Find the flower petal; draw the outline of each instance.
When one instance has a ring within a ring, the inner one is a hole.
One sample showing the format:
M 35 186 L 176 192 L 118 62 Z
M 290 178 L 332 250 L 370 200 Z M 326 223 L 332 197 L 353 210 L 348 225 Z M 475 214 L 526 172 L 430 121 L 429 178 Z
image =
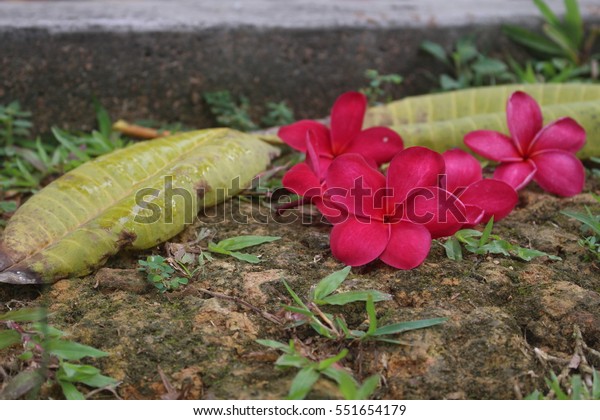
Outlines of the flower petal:
M 439 185 L 443 188 L 455 194 L 463 190 L 470 185 L 482 179 L 482 167 L 478 160 L 468 153 L 459 149 L 453 149 L 445 152 L 441 155 L 444 157 L 446 174 L 446 185 Z
M 535 162 L 537 169 L 534 179 L 544 190 L 562 196 L 569 197 L 578 194 L 582 191 L 585 180 L 585 172 L 582 162 L 574 155 L 564 151 L 558 151 L 554 150 L 535 155 L 532 159 Z
M 474 226 L 480 223 L 483 218 L 485 214 L 484 210 L 477 206 L 465 204 L 467 218 L 468 222 L 460 228 L 470 227 Z
M 563 150 L 568 152 L 575 153 L 581 149 L 585 145 L 586 139 L 586 132 L 574 119 L 566 117 L 555 121 L 542 129 L 535 138 L 530 148 L 529 155 L 533 155 L 551 149 Z
M 381 254 L 380 259 L 387 264 L 396 268 L 406 270 L 414 268 L 418 266 L 424 261 L 428 254 L 431 246 L 431 236 L 428 230 L 424 226 L 411 223 L 407 221 L 401 221 L 391 225 L 390 237 L 384 252 Z
M 358 92 L 348 92 L 338 97 L 332 108 L 331 115 L 331 140 L 332 150 L 335 155 L 343 153 L 349 145 L 359 133 L 362 128 L 364 116 L 367 106 L 367 101 L 366 96 Z
M 411 191 L 422 187 L 430 187 L 437 186 L 439 178 L 444 172 L 445 168 L 444 160 L 442 155 L 429 149 L 422 147 L 410 147 L 398 153 L 391 162 L 387 172 L 387 185 L 392 195 L 388 201 L 388 213 L 393 213 L 393 208 L 403 202 Z
M 373 127 L 362 131 L 353 140 L 345 151 L 345 153 L 357 153 L 363 155 L 367 160 L 371 159 L 376 162 L 377 166 L 390 162 L 393 157 L 404 148 L 403 141 L 399 134 L 392 130 L 386 127 Z
M 527 161 L 504 163 L 500 164 L 495 170 L 493 177 L 495 179 L 506 183 L 517 191 L 525 187 L 531 180 L 535 174 L 536 170 L 536 165 L 530 160 L 525 160 Z
M 326 198 L 322 197 L 313 197 L 312 202 L 319 211 L 330 223 L 335 224 L 342 223 L 350 217 L 355 217 L 349 215 L 347 211 L 337 205 Z
M 301 163 L 294 166 L 289 170 L 287 171 L 282 180 L 282 183 L 285 188 L 301 196 L 309 197 L 320 196 L 321 194 L 321 185 L 319 180 L 315 174 L 306 163 Z
M 499 132 L 488 130 L 479 130 L 468 133 L 464 138 L 464 142 L 471 150 L 487 159 L 502 162 L 521 161 L 522 157 L 515 145 L 513 139 Z
M 332 156 L 329 129 L 324 125 L 315 121 L 309 120 L 302 120 L 280 128 L 277 135 L 287 144 L 293 148 L 302 152 L 306 152 L 306 148 L 307 134 L 309 130 L 314 131 L 315 145 L 318 154 L 326 156 Z
M 413 223 L 425 226 L 433 238 L 448 236 L 453 234 L 469 221 L 466 209 L 461 199 L 445 190 L 435 187 L 429 187 L 415 190 L 409 195 L 404 204 L 405 219 Z
M 542 128 L 543 121 L 541 110 L 537 102 L 530 96 L 524 92 L 518 91 L 510 96 L 507 106 L 507 119 L 508 127 L 517 147 L 522 155 L 529 149 L 530 145 L 537 134 Z
M 331 157 L 319 155 L 317 149 L 318 149 L 316 137 L 315 133 L 309 129 L 307 133 L 306 148 L 306 155 L 305 162 L 311 169 L 315 174 L 320 181 L 323 181 L 325 179 L 325 175 L 333 159 Z
M 326 194 L 329 199 L 352 214 L 367 218 L 374 217 L 383 221 L 383 205 L 386 183 L 385 177 L 376 169 L 369 165 L 363 157 L 357 154 L 345 154 L 334 159 L 327 172 L 326 179 L 327 190 Z
M 378 222 L 365 222 L 351 216 L 347 220 L 334 226 L 331 233 L 330 244 L 333 256 L 344 263 L 351 266 L 358 266 L 366 264 L 378 258 L 387 246 L 389 238 L 389 229 L 388 225 Z
M 469 186 L 460 196 L 461 201 L 468 206 L 476 206 L 484 211 L 483 218 L 479 221 L 482 223 L 487 223 L 493 215 L 495 221 L 498 221 L 507 216 L 514 208 L 518 201 L 518 195 L 513 187 L 502 181 L 491 179 L 483 179 Z

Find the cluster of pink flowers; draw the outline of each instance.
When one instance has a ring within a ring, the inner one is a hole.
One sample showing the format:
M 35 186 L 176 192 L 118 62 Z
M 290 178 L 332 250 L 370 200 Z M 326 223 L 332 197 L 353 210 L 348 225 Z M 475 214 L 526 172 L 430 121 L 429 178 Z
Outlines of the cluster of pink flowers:
M 364 95 L 352 91 L 340 96 L 332 107 L 330 128 L 315 121 L 305 120 L 280 128 L 279 135 L 289 146 L 306 153 L 305 162 L 293 166 L 283 177 L 284 187 L 312 202 L 333 226 L 330 241 L 332 253 L 337 259 L 350 266 L 364 265 L 379 258 L 388 265 L 401 269 L 411 269 L 421 264 L 427 256 L 433 239 L 451 235 L 463 228 L 504 218 L 513 210 L 518 201 L 517 191 L 534 179 L 545 190 L 563 196 L 572 196 L 582 191 L 584 180 L 584 168 L 574 154 L 585 144 L 585 132 L 573 119 L 563 118 L 543 127 L 540 106 L 524 92 L 516 92 L 508 99 L 507 120 L 512 138 L 497 132 L 481 130 L 469 133 L 465 138 L 466 145 L 482 156 L 499 162 L 492 179 L 484 179 L 481 165 L 473 156 L 462 150 L 454 149 L 441 154 L 423 147 L 404 148 L 402 137 L 387 127 L 362 128 L 367 102 Z M 381 172 L 380 167 L 388 163 L 387 171 Z

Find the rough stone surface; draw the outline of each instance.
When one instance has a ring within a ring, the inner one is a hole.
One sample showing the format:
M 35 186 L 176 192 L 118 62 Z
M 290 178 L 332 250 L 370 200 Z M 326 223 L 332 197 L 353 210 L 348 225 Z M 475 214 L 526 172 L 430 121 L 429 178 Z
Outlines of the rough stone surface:
M 474 33 L 483 51 L 498 54 L 511 46 L 500 33 L 500 25 L 508 21 L 533 26 L 540 23 L 539 13 L 530 1 L 416 0 L 328 1 L 224 0 L 219 2 L 203 1 L 49 1 L 17 2 L 0 0 L 0 103 L 17 100 L 34 113 L 35 127 L 42 132 L 59 123 L 66 128 L 90 128 L 94 123 L 91 97 L 97 97 L 114 117 L 183 122 L 191 126 L 202 127 L 213 123 L 202 97 L 203 92 L 227 89 L 236 95 L 243 94 L 254 104 L 253 114 L 263 114 L 265 102 L 287 99 L 300 117 L 317 117 L 326 114 L 334 98 L 342 92 L 365 85 L 364 70 L 374 68 L 383 73 L 396 72 L 405 76 L 405 83 L 393 93 L 397 96 L 430 90 L 430 75 L 444 71 L 431 58 L 419 53 L 419 44 L 426 38 L 450 46 L 460 35 Z M 600 0 L 580 0 L 582 12 L 588 22 L 600 21 Z M 562 10 L 562 1 L 549 1 L 554 10 Z

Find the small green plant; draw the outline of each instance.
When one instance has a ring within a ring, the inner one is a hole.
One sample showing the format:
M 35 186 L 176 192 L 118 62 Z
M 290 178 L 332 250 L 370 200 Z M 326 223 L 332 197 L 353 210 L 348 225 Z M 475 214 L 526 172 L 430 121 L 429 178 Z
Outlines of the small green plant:
M 17 202 L 13 201 L 0 201 L 0 226 L 6 226 L 6 221 L 2 218 L 7 214 L 9 214 L 14 212 L 17 208 Z
M 457 41 L 453 50 L 449 53 L 440 45 L 430 41 L 424 41 L 421 45 L 421 49 L 432 56 L 437 60 L 445 65 L 447 69 L 451 71 L 451 74 L 442 74 L 439 78 L 439 83 L 441 91 L 447 91 L 465 88 L 514 82 L 516 77 L 510 71 L 506 63 L 500 60 L 488 57 L 479 52 L 472 37 L 463 37 Z
M 360 89 L 360 91 L 367 96 L 370 105 L 374 105 L 378 103 L 390 102 L 392 100 L 391 96 L 388 92 L 389 88 L 402 83 L 403 79 L 399 74 L 391 73 L 393 74 L 380 74 L 376 69 L 369 69 L 365 71 L 365 76 L 369 82 L 368 86 Z
M 493 254 L 499 254 L 518 258 L 525 261 L 530 261 L 534 258 L 539 257 L 546 257 L 552 260 L 561 261 L 560 257 L 548 254 L 544 252 L 533 249 L 517 246 L 491 233 L 494 221 L 492 217 L 482 232 L 472 229 L 464 229 L 457 232 L 442 245 L 445 249 L 448 258 L 455 261 L 461 261 L 463 258 L 462 244 L 466 250 L 472 253 L 480 255 Z
M 146 260 L 139 260 L 138 263 L 140 266 L 139 270 L 147 273 L 147 280 L 157 288 L 162 293 L 178 289 L 180 286 L 188 284 L 189 278 L 174 276 L 176 270 L 168 263 L 166 259 L 161 256 L 155 255 L 148 256 Z
M 339 342 L 349 340 L 360 343 L 369 340 L 398 344 L 407 344 L 388 336 L 440 324 L 448 318 L 438 318 L 416 321 L 403 322 L 379 327 L 373 302 L 391 300 L 391 295 L 375 290 L 363 290 L 335 293 L 349 274 L 351 267 L 346 267 L 322 279 L 310 292 L 310 298 L 306 303 L 293 291 L 287 282 L 282 281 L 296 306 L 284 305 L 284 309 L 293 315 L 294 320 L 286 329 L 293 329 L 307 324 L 322 337 L 336 341 L 336 347 Z M 300 369 L 292 382 L 288 395 L 289 399 L 304 399 L 321 375 L 335 381 L 344 399 L 367 399 L 375 390 L 379 383 L 379 375 L 374 375 L 368 378 L 361 384 L 346 370 L 338 363 L 349 353 L 348 349 L 343 349 L 333 356 L 320 361 L 312 351 L 298 350 L 296 341 L 292 340 L 287 344 L 271 340 L 256 340 L 260 344 L 284 352 L 275 363 L 277 367 L 291 367 Z M 368 323 L 367 330 L 350 329 L 342 316 L 323 312 L 318 305 L 342 305 L 365 300 Z
M 593 214 L 589 207 L 585 206 L 586 213 L 581 213 L 567 210 L 560 213 L 577 220 L 583 223 L 582 233 L 587 236 L 579 240 L 579 244 L 586 249 L 592 254 L 595 255 L 598 260 L 600 260 L 600 214 Z M 593 195 L 594 199 L 600 203 L 600 196 Z
M 225 91 L 208 92 L 203 94 L 203 98 L 209 106 L 211 112 L 215 117 L 218 124 L 226 127 L 230 127 L 242 131 L 250 131 L 258 129 L 258 127 L 251 118 L 249 114 L 250 108 L 250 103 L 246 97 L 240 96 L 238 100 L 235 100 L 229 91 Z
M 332 294 L 338 289 L 349 274 L 351 267 L 348 266 L 341 270 L 334 272 L 323 279 L 311 290 L 310 297 L 310 301 L 317 305 L 344 305 L 348 303 L 359 301 L 366 301 L 370 295 L 375 302 L 391 300 L 391 295 L 375 290 L 362 290 L 338 293 Z
M 400 341 L 392 339 L 387 336 L 413 330 L 425 328 L 445 322 L 448 318 L 437 318 L 414 321 L 402 322 L 379 327 L 373 302 L 391 300 L 391 295 L 374 290 L 362 290 L 342 293 L 332 294 L 341 284 L 350 271 L 350 266 L 336 272 L 320 281 L 312 292 L 310 301 L 306 303 L 293 291 L 287 282 L 283 281 L 285 287 L 297 306 L 284 305 L 284 310 L 301 315 L 299 319 L 288 327 L 295 328 L 302 325 L 307 324 L 320 335 L 327 338 L 346 340 L 372 340 L 398 344 L 405 344 Z M 366 301 L 366 310 L 370 327 L 365 331 L 354 329 L 350 329 L 342 316 L 323 312 L 318 304 L 341 305 L 359 301 Z
M 336 355 L 319 361 L 311 360 L 296 349 L 295 340 L 290 340 L 289 344 L 271 340 L 256 340 L 260 344 L 278 350 L 284 353 L 276 360 L 275 365 L 281 368 L 295 368 L 300 369 L 292 381 L 287 398 L 291 400 L 300 400 L 305 398 L 311 390 L 314 384 L 323 376 L 335 381 L 344 399 L 348 400 L 365 399 L 369 398 L 378 387 L 380 378 L 378 374 L 368 378 L 361 384 L 347 371 L 337 364 L 349 353 L 345 348 Z
M 542 28 L 544 36 L 538 34 L 521 27 L 512 25 L 504 25 L 503 30 L 508 37 L 515 42 L 526 47 L 533 52 L 543 57 L 559 57 L 566 58 L 574 64 L 580 65 L 589 59 L 596 38 L 599 32 L 598 28 L 594 28 L 586 38 L 584 26 L 577 0 L 565 0 L 565 13 L 563 21 L 558 17 L 543 0 L 532 0 L 543 16 L 545 22 Z
M 4 106 L 0 105 L 0 146 L 3 146 L 0 150 L 0 156 L 5 155 L 6 153 L 6 148 L 12 146 L 20 139 L 26 139 L 29 135 L 29 130 L 32 126 L 30 121 L 31 113 L 21 109 L 20 105 L 16 100 L 8 105 Z
M 24 349 L 19 358 L 27 367 L 9 380 L 0 392 L 0 399 L 14 399 L 26 396 L 34 396 L 44 382 L 57 383 L 61 388 L 64 395 L 67 399 L 85 399 L 84 394 L 77 388 L 76 384 L 83 384 L 91 388 L 114 388 L 119 383 L 114 379 L 101 374 L 100 370 L 90 365 L 79 363 L 83 359 L 89 357 L 97 358 L 107 356 L 107 353 L 86 345 L 65 339 L 65 333 L 48 325 L 46 321 L 46 311 L 40 308 L 32 309 L 27 308 L 8 312 L 0 316 L 0 324 L 4 324 L 8 328 L 0 331 L 0 350 L 21 344 Z
M 228 90 L 223 91 L 207 92 L 203 96 L 218 124 L 226 127 L 230 127 L 242 131 L 251 131 L 259 129 L 259 125 L 251 118 L 250 113 L 251 105 L 249 101 L 245 96 L 240 95 L 236 100 Z M 279 126 L 289 124 L 295 121 L 293 110 L 283 101 L 279 102 L 266 102 L 266 114 L 260 120 L 261 126 L 266 127 Z
M 592 377 L 592 381 L 591 385 L 586 384 L 582 379 L 581 375 L 574 375 L 570 376 L 569 384 L 564 390 L 559 379 L 554 372 L 550 372 L 550 378 L 545 378 L 545 381 L 550 391 L 546 396 L 538 390 L 536 390 L 524 398 L 530 400 L 543 400 L 547 399 L 568 400 L 600 400 L 600 375 L 597 370 L 593 370 Z
M 287 125 L 293 123 L 295 119 L 293 111 L 284 101 L 276 103 L 277 102 L 268 102 L 266 105 L 267 110 L 267 114 L 261 119 L 262 126 L 267 127 L 271 127 Z
M 529 83 L 542 82 L 551 82 L 555 83 L 593 78 L 597 78 L 592 69 L 598 63 L 598 56 L 592 53 L 597 36 L 600 32 L 600 28 L 594 27 L 586 37 L 585 30 L 578 4 L 576 0 L 565 0 L 565 15 L 562 21 L 543 0 L 534 0 L 534 3 L 541 12 L 544 19 L 544 24 L 542 28 L 544 36 L 519 26 L 505 25 L 502 30 L 511 40 L 525 47 L 535 55 L 543 60 L 539 61 L 529 61 L 522 67 L 512 60 L 511 67 L 521 80 Z
M 240 260 L 243 261 L 255 264 L 260 262 L 259 257 L 251 254 L 241 253 L 236 251 L 265 243 L 272 242 L 281 239 L 281 237 L 263 236 L 245 235 L 224 239 L 217 243 L 209 242 L 208 251 L 214 253 L 231 256 Z M 204 252 L 204 258 L 210 258 L 211 254 Z
M 106 110 L 95 102 L 96 115 L 99 129 L 90 133 L 71 133 L 55 128 L 51 129 L 54 137 L 43 143 L 39 137 L 34 140 L 29 140 L 26 136 L 31 123 L 25 125 L 30 114 L 21 111 L 5 112 L 4 127 L 13 127 L 9 130 L 4 128 L 4 133 L 10 132 L 4 136 L 4 145 L 0 150 L 0 155 L 4 155 L 4 164 L 0 172 L 0 186 L 6 190 L 13 190 L 18 192 L 31 193 L 37 191 L 47 178 L 62 174 L 93 158 L 126 146 L 126 141 L 122 139 L 118 133 L 112 131 L 111 121 Z
M 510 56 L 508 62 L 512 71 L 515 73 L 517 81 L 521 83 L 556 83 L 588 81 L 591 75 L 589 66 L 578 66 L 563 58 L 553 58 L 545 61 L 529 60 L 522 66 Z

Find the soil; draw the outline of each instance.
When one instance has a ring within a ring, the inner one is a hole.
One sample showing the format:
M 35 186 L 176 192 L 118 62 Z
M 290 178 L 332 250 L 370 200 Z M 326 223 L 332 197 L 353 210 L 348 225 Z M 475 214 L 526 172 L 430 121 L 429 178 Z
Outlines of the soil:
M 587 346 L 600 349 L 600 264 L 580 244 L 581 224 L 559 213 L 567 209 L 600 211 L 590 192 L 600 191 L 600 179 L 589 176 L 584 193 L 569 199 L 555 198 L 532 185 L 520 193 L 520 205 L 510 216 L 495 225 L 494 233 L 512 242 L 562 257 L 562 261 L 552 261 L 544 257 L 527 262 L 504 256 L 479 256 L 467 253 L 460 263 L 447 259 L 440 243 L 434 243 L 425 264 L 411 271 L 398 271 L 379 262 L 353 269 L 341 290 L 374 288 L 392 295 L 392 300 L 375 304 L 381 324 L 436 317 L 448 317 L 446 324 L 402 334 L 399 338 L 409 344 L 399 345 L 376 342 L 343 342 L 321 338 L 308 328 L 286 329 L 268 319 L 265 313 L 283 318 L 282 304 L 291 303 L 281 279 L 285 279 L 302 298 L 322 278 L 344 266 L 331 256 L 328 244 L 329 226 L 318 222 L 307 224 L 271 214 L 256 202 L 235 198 L 210 211 L 212 215 L 204 214 L 170 243 L 186 243 L 193 240 L 201 229 L 208 229 L 215 240 L 245 234 L 282 236 L 281 240 L 249 250 L 261 256 L 261 264 L 251 264 L 217 254 L 188 286 L 171 293 L 159 293 L 137 270 L 137 260 L 153 253 L 167 254 L 164 245 L 140 254 L 119 255 L 98 272 L 85 278 L 64 280 L 47 287 L 0 285 L 1 312 L 22 306 L 49 305 L 51 324 L 70 333 L 71 339 L 109 352 L 109 357 L 89 361 L 107 374 L 122 381 L 117 393 L 124 399 L 156 399 L 164 397 L 223 399 L 284 399 L 297 369 L 279 369 L 273 364 L 279 354 L 258 344 L 257 339 L 285 341 L 295 339 L 315 361 L 336 354 L 345 346 L 351 353 L 340 363 L 361 380 L 375 373 L 382 375 L 381 385 L 372 398 L 387 399 L 513 399 L 545 387 L 544 377 L 565 367 L 544 361 L 534 349 L 568 360 L 575 347 L 574 328 L 578 327 Z M 341 313 L 353 328 L 367 321 L 364 304 L 356 303 L 338 307 L 324 307 L 326 311 Z M 341 398 L 333 382 L 321 378 L 308 398 Z M 9 375 L 17 373 L 16 349 L 0 352 L 0 364 Z M 253 222 L 240 223 L 240 216 L 255 213 Z M 236 298 L 232 300 L 206 294 L 206 290 Z M 598 369 L 600 361 L 591 354 L 587 361 Z M 98 393 L 92 398 L 115 398 L 111 393 Z M 250 309 L 238 300 L 254 306 L 257 310 Z M 58 390 L 45 390 L 51 396 Z

